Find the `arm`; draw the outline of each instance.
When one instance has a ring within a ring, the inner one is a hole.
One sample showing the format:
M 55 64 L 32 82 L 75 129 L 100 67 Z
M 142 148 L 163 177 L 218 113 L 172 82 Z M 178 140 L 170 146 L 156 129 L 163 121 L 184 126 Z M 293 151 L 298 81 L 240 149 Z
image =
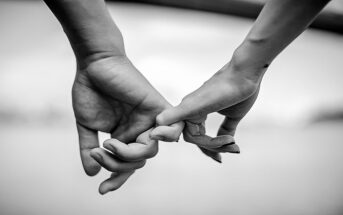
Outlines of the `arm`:
M 278 54 L 282 51 L 298 36 L 307 28 L 319 13 L 330 0 L 269 0 L 266 4 L 254 24 L 250 31 L 242 43 L 235 52 L 233 59 L 235 64 L 240 68 L 258 70 L 260 71 L 268 67 Z
M 328 2 L 330 0 L 270 0 L 264 7 L 249 33 L 239 47 L 236 49 L 230 62 L 221 69 L 198 89 L 186 96 L 178 106 L 166 110 L 156 117 L 159 125 L 166 125 L 183 120 L 188 121 L 183 134 L 186 141 L 197 144 L 205 154 L 220 162 L 220 152 L 226 152 L 239 153 L 239 149 L 234 140 L 228 136 L 233 136 L 240 121 L 247 113 L 254 103 L 257 97 L 263 75 L 270 64 L 280 52 L 292 42 L 297 36 L 303 32 L 316 16 Z M 207 115 L 213 112 L 218 112 L 226 117 L 218 131 L 218 137 L 212 138 L 206 135 L 204 123 Z M 156 129 L 153 133 L 156 139 L 164 134 Z
M 44 0 L 61 24 L 68 38 L 73 49 L 78 62 L 82 64 L 82 67 L 89 64 L 93 61 L 110 56 L 121 56 L 125 55 L 123 39 L 120 31 L 113 21 L 106 7 L 104 0 Z
M 110 178 L 103 182 L 98 189 L 101 194 L 117 189 L 132 175 L 135 170 L 144 166 L 146 159 L 155 156 L 158 150 L 157 142 L 149 138 L 150 130 L 155 124 L 155 116 L 170 105 L 156 90 L 134 66 L 125 54 L 123 40 L 120 32 L 112 20 L 106 8 L 104 0 L 44 0 L 61 23 L 74 51 L 77 61 L 77 71 L 72 91 L 73 107 L 75 115 L 79 137 L 80 151 L 83 167 L 88 175 L 96 175 L 100 170 L 101 166 L 113 173 Z M 171 126 L 164 127 L 168 132 L 170 139 L 178 138 L 183 128 L 182 122 Z M 99 147 L 98 132 L 110 133 L 112 139 L 103 143 L 106 150 Z

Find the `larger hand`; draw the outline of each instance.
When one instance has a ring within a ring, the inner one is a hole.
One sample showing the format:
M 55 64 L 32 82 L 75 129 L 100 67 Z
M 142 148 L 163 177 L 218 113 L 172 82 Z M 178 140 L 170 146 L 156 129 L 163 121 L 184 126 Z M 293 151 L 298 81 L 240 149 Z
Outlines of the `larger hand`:
M 159 94 L 132 64 L 129 59 L 123 56 L 114 56 L 97 60 L 91 63 L 86 68 L 78 69 L 73 88 L 73 104 L 79 136 L 81 157 L 85 171 L 89 175 L 95 175 L 100 169 L 100 165 L 90 155 L 91 150 L 99 147 L 98 136 L 98 131 L 110 133 L 112 137 L 124 143 L 129 143 L 134 142 L 139 135 L 155 125 L 155 117 L 166 108 L 170 107 L 169 103 Z M 174 127 L 170 127 L 174 133 L 176 139 L 182 130 L 182 124 L 178 124 Z M 153 157 L 157 151 L 157 144 L 154 144 L 154 149 L 149 150 L 155 152 L 148 155 Z
M 141 167 L 147 157 L 155 156 L 157 149 L 157 142 L 149 139 L 149 129 L 154 125 L 156 115 L 169 106 L 168 102 L 162 97 L 136 69 L 126 57 L 122 35 L 107 10 L 104 0 L 44 0 L 60 22 L 73 48 L 78 64 L 78 68 L 73 89 L 73 105 L 76 118 L 80 142 L 81 156 L 85 171 L 90 175 L 95 175 L 100 169 L 100 164 L 111 171 L 116 170 L 123 172 L 118 177 L 111 178 L 110 183 L 105 183 L 105 189 L 100 188 L 101 192 L 117 188 L 126 180 L 129 175 L 126 171 L 124 175 L 123 170 L 127 171 Z M 111 162 L 111 166 L 99 159 L 95 161 L 91 156 L 91 150 L 94 158 L 99 158 L 97 152 L 102 153 L 109 152 L 98 148 L 98 131 L 109 133 L 121 143 L 126 144 L 136 141 L 138 143 L 129 145 L 126 150 L 111 155 L 115 163 Z M 171 127 L 165 127 L 170 138 L 166 140 L 173 140 L 178 137 L 182 130 L 182 123 Z

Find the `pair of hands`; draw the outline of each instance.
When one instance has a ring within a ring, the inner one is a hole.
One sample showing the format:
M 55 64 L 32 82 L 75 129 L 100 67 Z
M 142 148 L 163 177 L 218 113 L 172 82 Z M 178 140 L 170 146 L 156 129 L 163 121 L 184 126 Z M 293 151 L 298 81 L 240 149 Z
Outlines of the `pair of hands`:
M 173 107 L 155 90 L 126 57 L 121 33 L 111 18 L 103 0 L 44 0 L 60 22 L 74 50 L 78 65 L 78 69 L 73 88 L 73 105 L 76 118 L 79 137 L 81 156 L 84 168 L 88 175 L 96 175 L 102 166 L 114 173 L 100 185 L 100 194 L 119 188 L 136 169 L 144 166 L 146 159 L 153 157 L 158 151 L 158 140 L 173 141 L 178 139 L 182 131 L 184 139 L 199 146 L 204 153 L 217 161 L 221 162 L 220 152 L 227 152 L 239 153 L 239 149 L 233 138 L 237 125 L 253 105 L 257 97 L 262 76 L 273 59 L 299 35 L 304 31 L 329 0 L 302 0 L 275 0 L 267 2 L 245 39 L 236 50 L 230 62 L 221 69 L 198 89 L 186 96 L 178 106 Z M 213 111 L 226 116 L 218 131 L 218 136 L 213 138 L 206 135 L 205 124 L 207 115 Z M 99 148 L 98 131 L 110 133 L 112 138 L 104 143 L 104 149 Z
M 198 89 L 185 97 L 178 106 L 172 107 L 145 78 L 134 66 L 126 56 L 113 56 L 100 57 L 78 68 L 73 88 L 73 105 L 79 136 L 81 158 L 86 173 L 91 176 L 97 174 L 102 167 L 112 172 L 111 176 L 100 185 L 99 192 L 103 194 L 117 189 L 133 174 L 135 170 L 144 166 L 147 159 L 155 156 L 158 151 L 158 140 L 169 141 L 177 141 L 182 132 L 185 140 L 198 145 L 202 152 L 221 163 L 220 152 L 226 152 L 239 153 L 239 149 L 233 138 L 238 123 L 249 110 L 257 97 L 259 81 L 244 76 L 245 73 L 234 68 L 232 61 L 224 67 Z M 213 138 L 206 135 L 205 122 L 207 114 L 217 111 L 226 117 L 219 129 L 217 137 Z M 109 133 L 112 138 L 104 142 L 104 149 L 99 147 L 98 131 Z

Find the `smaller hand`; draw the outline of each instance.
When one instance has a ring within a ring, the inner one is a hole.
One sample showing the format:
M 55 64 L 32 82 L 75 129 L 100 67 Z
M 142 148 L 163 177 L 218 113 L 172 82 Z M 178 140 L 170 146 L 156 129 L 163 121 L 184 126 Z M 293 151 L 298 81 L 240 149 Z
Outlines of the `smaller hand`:
M 96 148 L 91 150 L 90 155 L 103 167 L 109 171 L 112 172 L 111 177 L 106 180 L 100 184 L 99 191 L 101 194 L 105 194 L 110 191 L 114 191 L 123 185 L 127 180 L 135 171 L 137 169 L 142 168 L 145 164 L 147 159 L 154 157 L 158 151 L 158 141 L 150 139 L 149 135 L 152 129 L 144 132 L 137 137 L 136 142 L 127 144 L 120 141 L 116 139 L 110 139 L 105 141 L 103 145 L 105 149 L 100 148 Z
M 198 89 L 185 97 L 179 105 L 165 110 L 157 116 L 157 125 L 164 126 L 180 121 L 185 120 L 186 124 L 183 134 L 185 141 L 195 144 L 200 147 L 201 151 L 218 162 L 221 162 L 220 152 L 240 153 L 240 150 L 233 137 L 235 133 L 237 125 L 250 109 L 254 103 L 257 97 L 262 76 L 255 75 L 260 73 L 237 69 L 231 61 Z M 206 135 L 205 123 L 208 113 L 217 112 L 225 116 L 225 118 L 218 131 L 217 136 L 213 138 Z M 153 132 L 152 138 L 158 140 L 168 135 L 158 127 Z

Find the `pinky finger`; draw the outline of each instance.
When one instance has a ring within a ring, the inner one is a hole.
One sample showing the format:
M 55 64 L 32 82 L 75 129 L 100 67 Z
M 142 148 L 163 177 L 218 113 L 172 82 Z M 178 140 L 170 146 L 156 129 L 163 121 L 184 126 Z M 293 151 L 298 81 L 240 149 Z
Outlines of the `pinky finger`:
M 167 142 L 171 142 L 178 141 L 181 134 L 183 130 L 184 126 L 184 122 L 182 121 L 180 121 L 169 126 L 165 126 L 161 125 L 153 129 L 151 133 L 150 134 L 150 138 L 156 140 L 164 141 Z
M 116 172 L 111 174 L 111 177 L 101 183 L 99 187 L 99 193 L 103 195 L 111 191 L 117 190 L 119 188 L 123 185 L 134 172 L 135 171 L 132 171 L 128 172 L 124 172 L 118 173 Z

